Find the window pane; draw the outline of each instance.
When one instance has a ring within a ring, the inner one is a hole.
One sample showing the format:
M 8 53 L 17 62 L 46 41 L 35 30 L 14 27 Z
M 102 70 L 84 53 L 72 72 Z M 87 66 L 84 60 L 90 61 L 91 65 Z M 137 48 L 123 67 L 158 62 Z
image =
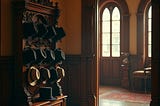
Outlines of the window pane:
M 113 11 L 112 18 L 112 57 L 119 57 L 120 55 L 120 13 L 118 8 L 116 6 Z
M 103 10 L 102 19 L 102 56 L 105 57 L 110 57 L 111 55 L 111 53 L 113 57 L 119 57 L 120 55 L 120 12 L 118 8 L 116 7 L 115 7 L 112 14 L 112 21 L 110 21 L 110 13 L 108 8 L 105 8 L 104 12 Z M 111 25 L 112 27 L 112 32 L 111 29 Z M 112 50 L 112 53 L 111 52 Z
M 102 32 L 110 32 L 110 21 L 106 21 L 102 23 Z
M 109 8 L 105 8 L 102 15 L 102 19 L 103 21 L 108 20 L 110 20 L 110 13 L 108 9 Z
M 119 33 L 112 33 L 112 44 L 120 44 L 120 37 Z
M 151 39 L 151 32 L 148 32 L 148 44 L 152 44 Z
M 104 12 L 103 10 L 102 21 L 102 56 L 105 57 L 110 57 L 110 23 L 111 25 L 110 20 L 110 13 L 108 9 L 109 8 L 105 8 Z
M 102 45 L 102 56 L 105 57 L 110 57 L 110 45 Z
M 148 11 L 148 18 L 152 18 L 152 8 L 151 5 Z
M 151 37 L 152 27 L 152 8 L 151 5 L 148 11 L 148 57 L 151 57 L 151 49 L 152 41 Z
M 120 21 L 112 21 L 112 32 L 120 32 Z
M 102 38 L 102 44 L 110 44 L 110 33 L 103 33 Z
M 120 15 L 119 10 L 116 6 L 113 11 L 112 18 L 112 20 L 120 20 Z
M 151 45 L 148 45 L 148 57 L 151 57 Z
M 148 31 L 151 31 L 151 26 L 152 22 L 151 21 L 153 20 L 149 19 L 148 20 Z
M 112 57 L 119 57 L 120 55 L 120 45 L 112 45 Z

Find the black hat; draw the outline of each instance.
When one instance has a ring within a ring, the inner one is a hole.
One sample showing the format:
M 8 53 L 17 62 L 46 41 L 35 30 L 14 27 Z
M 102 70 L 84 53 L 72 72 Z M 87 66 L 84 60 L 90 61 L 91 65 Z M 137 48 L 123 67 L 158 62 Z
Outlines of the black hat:
M 57 82 L 61 82 L 59 81 L 65 76 L 65 72 L 64 69 L 58 66 L 56 69 L 56 70 L 58 74 L 58 78 Z
M 46 48 L 45 51 L 47 55 L 47 57 L 44 61 L 44 63 L 48 63 L 48 64 L 53 62 L 54 60 L 55 62 L 55 54 L 53 50 L 48 48 Z
M 54 38 L 56 35 L 56 31 L 54 27 L 50 25 L 48 25 L 47 28 L 47 33 L 45 35 L 41 36 L 46 39 Z
M 37 58 L 36 57 L 36 53 L 32 48 L 28 47 L 24 49 L 23 49 L 22 53 L 23 59 L 23 64 L 26 65 L 32 63 L 34 63 L 35 62 Z
M 64 62 L 65 58 L 65 53 L 59 48 L 58 48 L 54 50 L 55 56 L 55 62 L 61 64 L 63 60 Z
M 40 82 L 42 82 L 43 84 L 47 83 L 45 82 L 51 78 L 51 75 L 49 69 L 44 67 L 40 67 L 39 72 L 40 70 Z
M 56 100 L 56 98 L 52 96 L 52 88 L 50 87 L 41 87 L 39 90 L 40 97 L 36 100 L 38 101 L 49 100 Z
M 34 49 L 36 53 L 36 59 L 35 63 L 39 64 L 43 62 L 43 59 L 44 61 L 47 57 L 47 55 L 45 51 L 43 50 L 45 49 L 37 48 L 35 49 Z
M 40 73 L 38 69 L 36 67 L 32 66 L 31 66 L 28 71 L 28 77 L 27 77 L 29 85 L 34 86 L 38 83 L 38 81 L 40 78 Z
M 48 24 L 47 20 L 44 16 L 40 14 L 36 14 L 35 17 L 37 18 L 36 22 L 37 21 L 46 25 Z
M 36 34 L 36 32 L 33 22 L 24 22 L 23 24 L 22 22 L 23 30 L 23 34 L 25 38 L 29 37 L 30 36 L 35 36 Z
M 43 16 L 39 14 L 36 14 L 34 17 L 33 22 L 34 20 L 35 29 L 37 33 L 37 36 L 40 37 L 45 36 L 46 35 L 48 30 L 47 31 L 47 26 L 48 24 L 47 19 Z
M 42 37 L 46 35 L 47 33 L 47 29 L 46 25 L 45 25 L 42 23 L 36 23 L 35 25 L 37 33 L 38 38 L 39 37 Z
M 56 33 L 56 35 L 53 39 L 55 42 L 62 39 L 65 35 L 66 35 L 62 27 L 57 27 L 56 29 L 55 27 Z
M 55 68 L 51 66 L 49 69 L 51 76 L 49 80 L 48 79 L 48 83 L 52 84 L 58 80 L 58 74 Z

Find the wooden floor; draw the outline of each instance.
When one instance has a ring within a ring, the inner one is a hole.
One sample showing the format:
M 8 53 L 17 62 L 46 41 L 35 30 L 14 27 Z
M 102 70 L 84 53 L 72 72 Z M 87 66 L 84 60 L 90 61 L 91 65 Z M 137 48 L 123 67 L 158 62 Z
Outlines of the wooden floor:
M 129 92 L 131 91 L 121 88 L 117 87 L 105 86 L 100 86 L 99 89 L 99 106 L 149 106 L 149 103 L 142 103 L 130 102 L 115 100 L 107 99 L 103 96 L 106 92 L 109 93 L 113 91 L 118 91 L 119 92 L 124 91 L 122 92 L 126 91 L 124 92 Z

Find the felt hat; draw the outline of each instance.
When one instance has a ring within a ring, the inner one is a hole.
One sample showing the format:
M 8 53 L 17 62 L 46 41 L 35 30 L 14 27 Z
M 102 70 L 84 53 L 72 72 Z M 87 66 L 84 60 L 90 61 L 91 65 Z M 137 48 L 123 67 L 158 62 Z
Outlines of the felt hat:
M 47 19 L 43 16 L 39 14 L 36 14 L 33 18 L 34 26 L 35 24 L 35 29 L 37 33 L 37 36 L 40 37 L 45 36 L 46 35 L 48 30 L 47 31 L 47 26 L 48 24 Z
M 40 73 L 40 80 L 43 84 L 47 83 L 45 82 L 51 78 L 51 75 L 49 69 L 44 67 L 42 67 L 39 69 Z
M 35 25 L 37 33 L 38 38 L 39 37 L 42 37 L 46 35 L 48 30 L 47 29 L 46 25 L 42 23 L 36 23 Z
M 44 36 L 43 34 L 43 38 L 48 39 L 52 38 L 56 36 L 56 31 L 54 27 L 50 25 L 48 25 L 47 28 L 47 32 Z
M 40 87 L 39 90 L 40 97 L 36 100 L 38 101 L 49 100 L 56 100 L 56 98 L 52 96 L 52 88 L 50 87 Z
M 34 49 L 36 53 L 36 59 L 35 63 L 37 64 L 41 64 L 43 61 L 44 60 L 47 58 L 47 55 L 44 49 L 39 48 L 35 48 L 37 49 Z
M 58 76 L 58 81 L 56 82 L 60 82 L 60 81 L 65 75 L 65 73 L 64 69 L 58 66 L 56 69 Z
M 23 60 L 23 65 L 31 64 L 31 63 L 35 62 L 37 58 L 36 57 L 36 53 L 32 48 L 28 47 L 26 48 L 24 48 L 22 52 Z
M 62 64 L 62 61 L 66 60 L 65 59 L 65 53 L 59 48 L 58 48 L 54 50 L 55 56 L 55 62 L 59 64 Z
M 28 81 L 29 85 L 34 86 L 35 86 L 40 78 L 40 73 L 38 69 L 36 67 L 32 66 L 31 66 L 28 71 Z
M 22 22 L 23 32 L 24 38 L 28 38 L 30 36 L 35 36 L 36 35 L 36 31 L 34 25 L 34 23 L 32 22 L 24 22 L 23 24 Z
M 58 28 L 55 28 L 56 32 L 56 36 L 52 39 L 56 42 L 59 40 L 60 40 L 66 35 L 62 27 L 57 27 Z
M 58 80 L 58 74 L 56 70 L 52 65 L 49 69 L 51 76 L 51 78 L 47 81 L 51 84 L 52 84 Z
M 53 50 L 48 48 L 46 48 L 45 51 L 47 55 L 46 60 L 45 58 L 44 63 L 50 64 L 51 63 L 54 61 L 55 61 L 55 54 Z

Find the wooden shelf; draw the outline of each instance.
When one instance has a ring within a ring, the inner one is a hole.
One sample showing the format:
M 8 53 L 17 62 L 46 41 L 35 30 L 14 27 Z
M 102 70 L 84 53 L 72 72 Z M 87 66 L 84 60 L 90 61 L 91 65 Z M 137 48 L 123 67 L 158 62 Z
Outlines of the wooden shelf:
M 56 100 L 44 101 L 37 102 L 33 103 L 33 105 L 31 106 L 66 106 L 66 100 L 67 96 L 58 96 L 56 97 L 57 99 Z

